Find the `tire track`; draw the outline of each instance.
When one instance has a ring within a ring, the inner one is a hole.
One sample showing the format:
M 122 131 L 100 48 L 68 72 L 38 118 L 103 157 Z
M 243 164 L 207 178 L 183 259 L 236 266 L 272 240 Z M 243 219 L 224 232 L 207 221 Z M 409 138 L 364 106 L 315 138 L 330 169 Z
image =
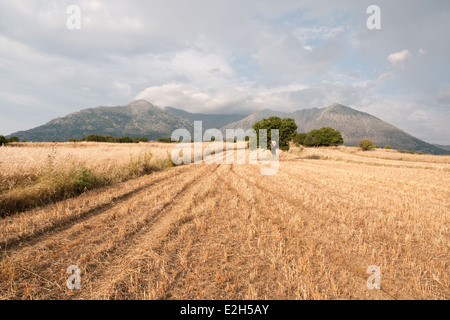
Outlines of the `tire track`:
M 91 277 L 95 277 L 95 280 L 90 284 L 91 288 L 91 293 L 82 295 L 82 298 L 89 299 L 101 299 L 107 297 L 111 299 L 113 295 L 111 291 L 114 290 L 114 286 L 121 282 L 129 275 L 127 271 L 131 269 L 130 265 L 144 252 L 158 245 L 162 247 L 164 242 L 168 241 L 167 237 L 174 237 L 169 232 L 171 225 L 176 224 L 178 227 L 191 221 L 192 217 L 178 217 L 179 212 L 175 211 L 173 207 L 182 206 L 186 203 L 191 207 L 195 204 L 195 200 L 193 202 L 188 200 L 195 199 L 198 192 L 194 191 L 200 183 L 214 175 L 220 165 L 215 165 L 211 172 L 208 164 L 207 173 L 201 175 L 192 182 L 188 184 L 179 192 L 174 196 L 174 200 L 167 203 L 145 223 L 139 231 L 139 235 L 135 235 L 113 251 L 114 255 L 110 255 L 108 261 L 104 263 L 101 268 L 91 273 Z M 115 279 L 104 279 L 111 274 L 115 274 Z M 193 198 L 189 197 L 189 191 L 193 191 Z M 126 263 L 125 267 L 123 264 L 124 260 Z
M 301 235 L 301 240 L 309 247 L 320 248 L 322 253 L 329 257 L 329 263 L 336 265 L 341 269 L 343 267 L 359 279 L 359 283 L 365 283 L 368 277 L 365 271 L 350 264 L 346 261 L 356 261 L 353 259 L 346 259 L 344 255 L 338 250 L 329 250 L 330 246 L 333 246 L 329 238 L 320 239 L 309 234 L 302 230 Z M 260 193 L 274 194 L 276 198 L 281 199 L 298 210 L 298 203 L 287 197 L 264 187 L 256 183 L 251 181 L 246 177 L 240 175 L 235 172 L 232 166 L 231 171 L 240 181 L 244 181 L 248 187 L 250 187 Z M 301 213 L 301 219 L 311 222 L 314 215 L 311 209 L 301 204 L 303 211 L 296 211 Z M 390 293 L 396 291 L 389 285 L 383 284 L 383 288 L 379 291 L 392 299 L 402 298 L 398 297 L 398 293 Z M 270 223 L 277 224 L 279 228 L 284 229 L 286 225 L 282 225 L 273 219 L 270 219 Z M 240 195 L 238 190 L 231 186 L 226 180 L 222 181 L 231 187 L 239 197 Z M 264 196 L 258 197 L 253 193 L 255 198 L 266 200 Z M 249 202 L 246 198 L 241 196 L 243 200 Z M 299 230 L 294 230 L 294 232 L 298 234 Z M 308 214 L 303 214 L 303 212 L 307 212 Z M 337 241 L 340 239 L 334 239 Z M 291 226 L 287 225 L 288 228 Z
M 167 178 L 163 177 L 149 183 L 146 183 L 118 196 L 112 198 L 109 203 L 104 203 L 84 211 L 77 215 L 71 216 L 57 220 L 52 224 L 36 230 L 29 234 L 22 235 L 1 241 L 0 242 L 0 249 L 7 251 L 17 250 L 22 246 L 31 246 L 36 243 L 39 242 L 42 237 L 61 232 L 68 229 L 77 223 L 84 222 L 109 210 L 125 201 L 141 194 L 146 191 L 151 187 L 156 185 L 161 182 L 167 180 Z M 173 179 L 185 172 L 181 171 L 169 177 L 168 179 Z
M 74 263 L 63 262 L 67 259 L 71 259 L 67 252 L 62 252 L 61 249 L 53 249 L 53 243 L 59 243 L 64 244 L 64 240 L 70 239 L 71 249 L 65 249 L 71 252 L 76 252 L 78 247 L 79 252 L 87 251 L 85 255 L 81 253 L 80 259 L 88 259 L 84 262 L 93 272 L 101 261 L 108 261 L 111 255 L 115 252 L 131 243 L 132 239 L 145 231 L 146 225 L 156 222 L 159 215 L 167 209 L 177 196 L 189 189 L 191 183 L 206 176 L 205 173 L 209 170 L 196 167 L 192 167 L 197 173 L 192 179 L 188 179 L 183 187 L 155 210 L 150 213 L 146 214 L 144 218 L 137 222 L 131 217 L 125 215 L 123 221 L 128 222 L 125 226 L 122 220 L 121 227 L 125 232 L 112 239 L 105 238 L 102 234 L 95 234 L 93 240 L 86 230 L 90 229 L 89 225 L 100 226 L 103 224 L 98 221 L 99 216 L 93 217 L 84 223 L 76 224 L 76 230 L 69 229 L 53 235 L 41 239 L 31 247 L 27 247 L 20 251 L 14 251 L 6 258 L 21 261 L 19 265 L 23 264 L 24 257 L 31 256 L 40 255 L 43 249 L 45 255 L 52 255 L 32 267 L 34 273 L 43 273 L 45 278 L 49 279 L 53 279 L 60 274 L 60 278 L 56 280 L 56 283 L 65 283 L 66 276 L 60 270 L 64 271 L 67 266 Z M 47 298 L 56 299 L 60 298 L 67 299 L 67 289 L 65 294 L 53 287 L 49 288 L 47 287 L 46 292 L 41 289 L 38 293 L 40 298 Z M 97 245 L 98 251 L 93 250 L 86 246 L 84 239 L 88 239 L 88 244 L 92 245 L 100 241 Z M 189 178 L 192 170 L 182 172 Z M 26 279 L 29 275 L 21 274 L 22 279 Z M 19 275 L 15 282 L 22 283 Z M 39 287 L 44 288 L 45 283 L 41 283 Z M 110 209 L 104 212 L 114 213 Z M 112 221 L 116 225 L 121 221 Z M 118 207 L 116 203 L 112 208 Z M 75 233 L 75 238 L 71 237 Z M 21 291 L 17 291 L 16 296 Z M 29 265 L 25 265 L 29 269 Z

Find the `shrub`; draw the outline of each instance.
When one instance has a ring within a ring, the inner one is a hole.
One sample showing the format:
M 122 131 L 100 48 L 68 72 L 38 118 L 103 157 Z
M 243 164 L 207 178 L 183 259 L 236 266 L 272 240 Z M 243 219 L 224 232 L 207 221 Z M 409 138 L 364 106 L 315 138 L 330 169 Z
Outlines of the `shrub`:
M 162 138 L 158 138 L 157 141 L 159 142 L 166 143 L 170 143 L 172 142 L 170 137 L 168 138 L 160 137 Z
M 292 141 L 297 145 L 303 145 L 304 143 L 304 141 L 307 135 L 306 133 L 297 133 L 299 132 L 295 133 Z
M 387 146 L 386 144 L 385 149 L 391 149 L 391 148 L 388 144 Z
M 366 151 L 372 149 L 374 147 L 371 140 L 367 139 L 364 139 L 359 142 L 359 146 L 362 150 Z
M 336 146 L 344 143 L 341 133 L 339 131 L 329 127 L 323 127 L 319 129 L 312 130 L 306 134 L 306 136 L 303 141 L 303 145 L 308 146 Z
M 307 156 L 306 155 L 305 159 L 311 159 L 318 160 L 322 158 L 319 156 L 320 155 L 315 154 Z
M 73 180 L 73 185 L 78 192 L 83 192 L 91 188 L 92 187 L 93 179 L 93 175 L 90 170 L 83 166 L 76 166 L 72 171 L 70 175 L 70 176 Z

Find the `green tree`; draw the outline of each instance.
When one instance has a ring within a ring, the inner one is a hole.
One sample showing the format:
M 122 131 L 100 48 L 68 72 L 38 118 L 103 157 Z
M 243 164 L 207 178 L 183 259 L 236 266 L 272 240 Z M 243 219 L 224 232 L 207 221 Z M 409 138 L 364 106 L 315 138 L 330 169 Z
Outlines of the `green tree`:
M 298 133 L 298 132 L 294 134 L 293 139 L 292 141 L 297 145 L 304 145 L 304 142 L 306 138 L 307 134 L 305 133 Z
M 11 137 L 7 140 L 10 142 L 19 142 L 20 139 L 18 137 L 14 136 Z
M 341 133 L 339 131 L 329 127 L 323 127 L 319 129 L 312 130 L 306 134 L 306 136 L 303 140 L 303 145 L 308 146 L 335 146 L 340 145 L 344 143 Z
M 0 146 L 2 145 L 6 145 L 8 141 L 3 135 L 0 135 Z
M 256 132 L 257 136 L 257 142 L 259 146 L 260 136 L 259 130 L 263 129 L 267 129 L 267 148 L 270 148 L 271 142 L 271 129 L 279 129 L 279 148 L 283 150 L 289 150 L 289 141 L 291 141 L 294 134 L 298 127 L 295 122 L 293 118 L 286 118 L 282 119 L 278 117 L 270 117 L 267 119 L 265 118 L 260 121 L 255 123 L 252 127 Z
M 133 139 L 127 136 L 122 136 L 124 137 L 120 137 L 120 143 L 133 143 Z
M 167 137 L 161 137 L 157 139 L 158 142 L 167 143 L 171 143 L 171 137 L 165 138 Z

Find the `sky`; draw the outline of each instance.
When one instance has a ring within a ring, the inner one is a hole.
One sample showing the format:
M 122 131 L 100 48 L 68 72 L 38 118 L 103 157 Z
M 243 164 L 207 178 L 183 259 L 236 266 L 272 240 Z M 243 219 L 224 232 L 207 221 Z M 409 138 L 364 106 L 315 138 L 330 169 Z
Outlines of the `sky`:
M 160 107 L 172 106 L 191 112 L 216 113 L 249 113 L 266 108 L 287 112 L 314 107 L 323 108 L 336 102 L 373 115 L 427 142 L 450 145 L 450 1 L 318 0 L 314 1 L 232 0 L 84 1 L 17 0 L 0 2 L 0 134 L 5 135 L 39 126 L 51 120 L 86 108 L 124 105 L 136 99 L 145 99 Z M 380 29 L 369 29 L 366 22 L 373 14 L 366 9 L 375 3 L 380 9 Z M 80 29 L 67 28 L 73 20 L 73 11 L 67 11 L 72 4 L 80 8 Z

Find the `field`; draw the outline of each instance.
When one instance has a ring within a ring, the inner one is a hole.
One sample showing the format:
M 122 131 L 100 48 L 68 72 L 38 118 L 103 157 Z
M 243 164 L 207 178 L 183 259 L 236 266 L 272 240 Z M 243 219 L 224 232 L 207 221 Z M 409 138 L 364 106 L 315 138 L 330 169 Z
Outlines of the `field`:
M 55 202 L 18 213 L 5 213 L 0 220 L 0 299 L 450 299 L 449 231 L 450 156 L 412 155 L 390 150 L 360 151 L 356 148 L 294 148 L 280 154 L 280 166 L 277 175 L 261 176 L 259 164 L 196 164 L 173 166 L 167 161 L 173 144 L 143 144 L 134 145 L 80 144 L 47 144 L 0 148 L 1 196 L 18 201 L 31 190 L 39 198 L 43 176 L 52 176 L 59 172 L 70 172 L 69 168 L 84 167 L 103 184 L 70 197 L 62 197 Z M 74 264 L 81 269 L 81 290 L 71 290 L 66 287 L 67 269 Z M 381 289 L 368 289 L 366 282 L 370 275 L 366 270 L 372 265 L 380 267 Z M 138 163 L 138 169 L 130 171 L 133 163 Z

